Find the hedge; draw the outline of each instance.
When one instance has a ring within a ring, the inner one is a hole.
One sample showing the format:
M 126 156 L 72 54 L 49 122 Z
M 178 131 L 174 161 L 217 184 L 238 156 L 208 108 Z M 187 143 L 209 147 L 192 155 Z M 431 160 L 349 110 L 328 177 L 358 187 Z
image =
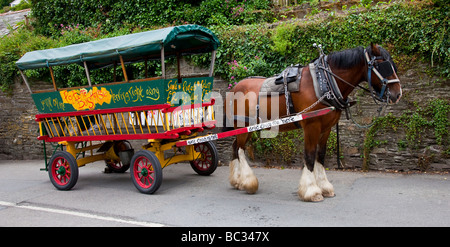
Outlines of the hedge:
M 202 1 L 182 0 L 167 0 L 163 1 L 143 0 L 129 0 L 125 1 L 109 0 L 86 0 L 82 1 L 64 0 L 32 0 L 33 15 L 36 19 L 34 26 L 39 34 L 54 35 L 61 23 L 65 26 L 70 25 L 74 25 L 93 26 L 102 25 L 103 31 L 108 32 L 120 28 L 126 23 L 136 27 L 146 27 L 171 24 L 176 25 L 186 23 L 190 23 L 208 26 L 213 25 L 236 25 L 260 22 L 265 20 L 270 17 L 271 13 L 269 9 L 270 4 L 270 0 L 255 0 L 251 1 L 243 0 L 206 0 Z
M 360 13 L 348 9 L 349 14 L 339 17 L 332 11 L 326 12 L 327 18 L 317 18 L 313 15 L 308 18 L 284 22 L 276 26 L 265 22 L 242 25 L 208 25 L 218 36 L 222 44 L 217 53 L 216 73 L 229 80 L 232 85 L 241 78 L 252 75 L 270 76 L 278 73 L 289 64 L 306 64 L 319 54 L 312 46 L 313 42 L 323 44 L 326 53 L 358 46 L 367 46 L 371 42 L 378 43 L 390 50 L 394 58 L 403 55 L 419 57 L 432 64 L 438 73 L 450 78 L 450 48 L 449 25 L 450 7 L 439 0 L 427 1 L 401 1 L 389 5 L 379 4 Z M 26 52 L 35 49 L 50 48 L 107 37 L 145 30 L 153 27 L 141 27 L 128 23 L 119 27 L 120 19 L 127 23 L 127 13 L 133 12 L 128 3 L 140 4 L 144 2 L 136 0 L 124 2 L 115 7 L 115 1 L 110 0 L 84 1 L 75 6 L 75 1 L 65 0 L 56 0 L 52 6 L 41 6 L 45 1 L 34 1 L 35 30 L 22 29 L 13 34 L 3 38 L 0 44 L 0 81 L 2 89 L 6 90 L 18 73 L 13 64 Z M 203 1 L 199 6 L 195 6 L 188 1 L 182 1 L 176 4 L 174 0 L 165 1 L 165 11 L 171 8 L 174 12 L 157 13 L 167 16 L 168 20 L 188 18 L 189 14 L 181 15 L 180 6 L 192 6 L 212 10 L 215 4 L 230 11 L 230 6 L 226 7 L 225 3 L 234 1 L 219 1 L 213 0 Z M 83 73 L 74 73 L 63 69 L 55 71 L 57 81 L 66 82 L 66 86 L 74 86 L 82 80 Z M 40 35 L 43 31 L 47 26 L 53 33 L 52 38 Z M 199 64 L 208 64 L 206 57 L 192 58 Z M 104 26 L 109 22 L 115 23 L 111 32 L 105 32 Z M 254 1 L 253 8 L 264 7 L 264 1 Z M 151 7 L 158 7 L 158 11 L 164 11 L 156 3 L 145 7 L 149 12 Z M 73 17 L 64 22 L 78 22 L 69 25 L 60 23 L 65 18 Z M 162 16 L 155 16 L 153 21 L 163 23 Z M 41 77 L 49 76 L 44 72 L 37 72 L 34 76 Z M 217 13 L 208 15 L 217 19 L 221 12 L 220 7 Z M 95 75 L 104 78 L 109 78 L 107 72 Z M 90 17 L 90 24 L 100 24 L 92 26 L 85 24 Z M 111 6 L 107 12 L 102 6 Z M 136 18 L 137 23 L 145 20 Z M 234 17 L 228 17 L 227 22 L 231 21 Z M 45 19 L 47 15 L 53 19 Z M 78 10 L 85 14 L 79 15 Z M 257 7 L 256 2 L 262 2 Z M 111 18 L 118 15 L 118 19 Z M 104 19 L 105 12 L 108 18 Z
M 269 76 L 279 72 L 290 64 L 307 64 L 319 54 L 312 44 L 317 43 L 322 44 L 326 53 L 361 46 L 367 47 L 371 42 L 379 44 L 391 51 L 394 59 L 404 55 L 422 58 L 426 63 L 430 63 L 437 73 L 450 78 L 450 39 L 448 30 L 450 21 L 450 7 L 445 4 L 440 4 L 429 1 L 406 1 L 389 5 L 381 4 L 360 13 L 355 12 L 345 16 L 335 16 L 332 11 L 328 13 L 328 18 L 303 20 L 296 20 L 289 22 L 285 22 L 272 29 L 267 24 L 258 24 L 236 27 L 218 26 L 213 28 L 223 43 L 219 53 L 217 70 L 231 81 L 250 75 L 257 75 Z M 259 66 L 265 66 L 265 70 L 259 73 L 251 70 L 247 74 L 234 70 L 230 66 L 233 62 L 243 67 L 251 68 Z M 256 63 L 255 57 L 262 59 Z

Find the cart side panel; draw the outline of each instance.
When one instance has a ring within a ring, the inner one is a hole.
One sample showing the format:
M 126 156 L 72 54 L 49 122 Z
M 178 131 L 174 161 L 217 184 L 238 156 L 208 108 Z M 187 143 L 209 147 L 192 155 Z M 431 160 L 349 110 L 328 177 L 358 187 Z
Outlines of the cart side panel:
M 114 84 L 107 84 L 90 87 L 62 89 L 58 91 L 38 93 L 31 94 L 37 108 L 40 113 L 58 113 L 88 110 L 113 109 L 128 107 L 155 105 L 170 103 L 177 106 L 182 98 L 184 104 L 205 102 L 211 100 L 205 98 L 212 89 L 213 85 L 213 77 L 202 77 L 200 78 L 182 78 L 180 82 L 176 79 L 166 79 L 142 81 L 137 82 Z M 202 99 L 199 99 L 200 91 Z M 188 101 L 190 96 L 191 102 Z

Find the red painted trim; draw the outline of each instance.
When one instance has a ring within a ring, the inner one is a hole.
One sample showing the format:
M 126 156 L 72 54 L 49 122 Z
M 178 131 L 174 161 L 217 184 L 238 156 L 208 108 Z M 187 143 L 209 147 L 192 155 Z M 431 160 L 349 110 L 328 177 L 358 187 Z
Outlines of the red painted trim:
M 41 121 L 45 118 L 60 117 L 81 116 L 85 115 L 106 114 L 114 113 L 127 112 L 139 111 L 158 110 L 162 110 L 166 109 L 170 107 L 170 104 L 160 104 L 158 105 L 152 105 L 144 106 L 130 107 L 118 108 L 108 109 L 94 110 L 90 110 L 71 112 L 56 113 L 38 114 L 36 116 L 36 121 Z
M 211 101 L 209 102 L 204 103 L 200 103 L 188 105 L 184 105 L 175 107 L 171 107 L 167 108 L 162 111 L 164 113 L 170 112 L 179 111 L 190 109 L 199 108 L 209 106 L 211 106 L 215 104 L 215 99 L 211 99 Z
M 203 122 L 202 124 L 195 124 L 191 126 L 183 127 L 178 128 L 166 131 L 165 133 L 177 133 L 185 131 L 189 131 L 192 130 L 197 129 L 198 132 L 203 131 L 203 128 L 207 126 L 213 126 L 216 124 L 216 120 L 212 120 L 214 121 Z
M 179 134 L 175 133 L 156 133 L 152 134 L 135 134 L 113 135 L 107 135 L 85 136 L 77 136 L 55 137 L 51 138 L 48 136 L 40 136 L 36 139 L 40 140 L 44 140 L 47 142 L 57 142 L 66 141 L 71 142 L 94 141 L 99 141 L 122 140 L 126 140 L 149 139 L 174 139 L 179 138 Z

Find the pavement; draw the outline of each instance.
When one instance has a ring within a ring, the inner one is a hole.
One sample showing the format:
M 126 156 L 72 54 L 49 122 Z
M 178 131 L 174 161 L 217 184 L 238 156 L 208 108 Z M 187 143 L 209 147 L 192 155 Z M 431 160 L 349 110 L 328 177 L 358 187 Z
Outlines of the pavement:
M 49 180 L 47 172 L 39 170 L 43 167 L 44 161 L 2 161 L 0 163 L 0 226 L 87 226 L 204 227 L 254 227 L 357 226 L 406 226 L 427 226 L 446 227 L 450 226 L 450 174 L 407 174 L 376 172 L 339 171 L 333 170 L 327 172 L 328 178 L 335 188 L 336 196 L 317 203 L 302 202 L 298 198 L 296 192 L 301 173 L 301 169 L 252 168 L 260 183 L 258 192 L 252 196 L 234 189 L 228 183 L 228 166 L 221 166 L 210 176 L 199 176 L 191 168 L 189 164 L 176 164 L 163 169 L 163 182 L 158 191 L 152 195 L 142 194 L 134 187 L 129 174 L 104 173 L 104 162 L 97 162 L 81 167 L 78 182 L 71 191 L 57 191 Z

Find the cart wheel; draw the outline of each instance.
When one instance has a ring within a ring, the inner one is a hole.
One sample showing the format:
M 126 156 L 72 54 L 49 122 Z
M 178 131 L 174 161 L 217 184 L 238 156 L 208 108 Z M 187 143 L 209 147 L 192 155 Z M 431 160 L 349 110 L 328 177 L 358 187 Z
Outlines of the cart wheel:
M 110 172 L 123 173 L 124 173 L 128 170 L 130 166 L 130 162 L 134 152 L 131 145 L 128 141 L 117 141 L 119 142 L 114 142 L 113 146 L 115 154 L 120 157 L 120 160 L 108 159 L 105 160 L 106 165 L 108 168 Z
M 139 191 L 146 194 L 153 194 L 160 186 L 162 182 L 162 169 L 159 161 L 155 155 L 151 152 L 147 150 L 142 150 L 135 153 L 131 161 L 131 177 L 134 184 Z
M 194 148 L 196 152 L 200 152 L 201 154 L 200 155 L 197 159 L 190 161 L 191 166 L 194 170 L 196 172 L 200 175 L 202 175 L 206 176 L 212 174 L 216 169 L 218 165 L 218 155 L 217 150 L 213 142 L 206 142 L 202 143 L 194 144 Z
M 78 177 L 78 166 L 76 161 L 74 157 L 69 153 L 65 151 L 58 151 L 50 158 L 48 170 L 50 179 L 53 185 L 59 190 L 69 190 L 76 184 Z
M 120 161 L 118 161 L 110 159 L 111 160 L 105 160 L 105 162 L 106 166 L 111 170 L 108 172 L 123 173 L 124 173 L 129 169 L 130 165 L 125 165 Z M 106 167 L 105 170 L 106 172 Z

